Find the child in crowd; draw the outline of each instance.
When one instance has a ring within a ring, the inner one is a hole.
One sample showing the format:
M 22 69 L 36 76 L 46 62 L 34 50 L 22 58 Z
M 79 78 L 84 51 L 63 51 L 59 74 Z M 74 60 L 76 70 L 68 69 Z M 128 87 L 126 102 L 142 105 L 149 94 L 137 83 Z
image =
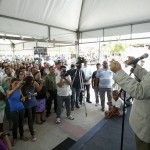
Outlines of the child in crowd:
M 119 94 L 118 90 L 114 90 L 112 93 L 112 103 L 110 104 L 111 103 L 108 104 L 110 109 L 108 110 L 110 111 L 106 111 L 105 114 L 105 118 L 108 119 L 112 117 L 113 116 L 122 116 L 123 114 L 123 105 L 124 103 L 122 99 L 120 97 L 119 99 Z

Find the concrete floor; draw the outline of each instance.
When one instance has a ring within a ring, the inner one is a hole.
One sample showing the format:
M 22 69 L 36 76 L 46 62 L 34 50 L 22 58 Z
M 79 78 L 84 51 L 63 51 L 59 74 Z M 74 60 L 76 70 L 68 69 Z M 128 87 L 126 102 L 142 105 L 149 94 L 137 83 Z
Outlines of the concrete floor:
M 44 124 L 40 125 L 35 124 L 36 133 L 37 141 L 33 142 L 29 140 L 29 141 L 26 142 L 18 140 L 16 144 L 13 148 L 13 150 L 50 150 L 56 146 L 68 137 L 69 137 L 77 141 L 80 137 L 81 137 L 94 126 L 104 117 L 104 112 L 101 111 L 101 108 L 99 104 L 99 106 L 95 106 L 95 98 L 94 93 L 92 88 L 91 91 L 91 98 L 92 104 L 86 103 L 87 113 L 87 118 L 85 114 L 85 108 L 83 103 L 78 110 L 76 107 L 75 109 L 72 113 L 72 114 L 75 118 L 75 120 L 68 120 L 66 117 L 66 112 L 65 107 L 61 116 L 61 122 L 62 123 L 58 124 L 55 123 L 56 115 L 55 113 L 51 113 L 50 117 L 48 117 L 46 122 Z M 27 124 L 24 128 L 25 130 L 24 135 L 30 138 L 30 135 Z

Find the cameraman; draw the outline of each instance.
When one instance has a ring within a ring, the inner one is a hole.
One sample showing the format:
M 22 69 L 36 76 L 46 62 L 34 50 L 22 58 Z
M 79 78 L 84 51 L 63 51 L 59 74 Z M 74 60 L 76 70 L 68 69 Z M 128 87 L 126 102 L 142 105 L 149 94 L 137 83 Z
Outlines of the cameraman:
M 63 105 L 64 100 L 65 102 L 66 108 L 67 118 L 71 120 L 74 120 L 74 117 L 71 116 L 70 104 L 71 98 L 71 89 L 70 87 L 71 83 L 71 79 L 70 75 L 68 75 L 66 71 L 66 67 L 64 66 L 60 66 L 60 75 L 56 76 L 57 92 L 57 109 L 56 113 L 57 117 L 56 118 L 56 122 L 57 124 L 60 123 L 61 110 Z
M 84 88 L 84 84 L 83 82 L 85 78 L 83 71 L 81 69 L 81 65 L 82 64 L 78 63 L 76 64 L 77 68 L 75 70 L 75 65 L 71 65 L 71 69 L 67 71 L 69 72 L 67 73 L 71 76 L 72 82 L 72 90 L 71 105 L 71 109 L 72 111 L 74 110 L 74 106 L 75 104 L 76 108 L 80 108 L 79 103 L 80 93 L 82 88 Z

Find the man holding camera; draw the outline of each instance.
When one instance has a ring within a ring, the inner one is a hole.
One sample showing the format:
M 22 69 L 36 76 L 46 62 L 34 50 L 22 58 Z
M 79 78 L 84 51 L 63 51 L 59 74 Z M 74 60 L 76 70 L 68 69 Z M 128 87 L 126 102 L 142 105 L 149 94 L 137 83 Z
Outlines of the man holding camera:
M 60 123 L 61 110 L 63 106 L 63 102 L 65 101 L 66 109 L 67 118 L 71 120 L 74 120 L 74 117 L 71 116 L 70 102 L 71 100 L 71 89 L 70 87 L 71 83 L 71 79 L 70 75 L 68 75 L 66 71 L 66 67 L 65 66 L 61 66 L 60 69 L 60 75 L 56 76 L 57 92 L 57 109 L 56 113 L 57 117 L 56 118 L 56 122 L 57 124 Z

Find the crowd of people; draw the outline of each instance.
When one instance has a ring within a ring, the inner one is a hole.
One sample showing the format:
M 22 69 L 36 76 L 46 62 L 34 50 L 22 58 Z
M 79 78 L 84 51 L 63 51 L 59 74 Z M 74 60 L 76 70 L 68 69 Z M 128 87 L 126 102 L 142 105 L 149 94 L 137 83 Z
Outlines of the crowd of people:
M 9 149 L 16 144 L 17 138 L 17 129 L 19 128 L 20 139 L 24 141 L 30 140 L 24 135 L 24 118 L 28 118 L 28 126 L 31 136 L 31 141 L 36 141 L 36 137 L 34 127 L 34 123 L 42 124 L 46 121 L 46 117 L 49 117 L 53 110 L 52 105 L 54 101 L 54 111 L 56 114 L 56 124 L 61 123 L 61 116 L 62 110 L 65 104 L 66 110 L 66 115 L 69 120 L 75 120 L 71 113 L 76 108 L 78 110 L 83 103 L 83 92 L 86 91 L 85 101 L 90 104 L 92 103 L 91 100 L 90 89 L 92 85 L 95 95 L 95 106 L 99 106 L 101 103 L 101 111 L 104 112 L 105 110 L 105 118 L 108 119 L 114 116 L 122 116 L 123 112 L 123 101 L 118 97 L 120 96 L 118 90 L 113 90 L 116 84 L 122 86 L 118 81 L 115 77 L 113 84 L 114 70 L 111 64 L 109 68 L 109 65 L 107 61 L 105 61 L 102 64 L 98 63 L 96 64 L 96 68 L 93 73 L 91 69 L 88 65 L 87 66 L 88 62 L 85 58 L 82 67 L 80 63 L 70 65 L 69 70 L 65 62 L 57 61 L 54 66 L 50 66 L 46 61 L 42 67 L 39 63 L 31 62 L 17 62 L 9 63 L 5 61 L 0 63 L 0 79 L 1 83 L 0 90 L 0 142 Z M 12 135 L 13 139 L 11 143 L 10 142 L 7 133 L 4 132 L 3 125 L 4 116 L 8 120 L 9 124 L 9 129 L 12 129 Z M 107 92 L 108 106 L 109 111 L 106 111 L 105 103 L 105 95 Z M 127 90 L 129 94 L 132 95 L 131 91 Z

